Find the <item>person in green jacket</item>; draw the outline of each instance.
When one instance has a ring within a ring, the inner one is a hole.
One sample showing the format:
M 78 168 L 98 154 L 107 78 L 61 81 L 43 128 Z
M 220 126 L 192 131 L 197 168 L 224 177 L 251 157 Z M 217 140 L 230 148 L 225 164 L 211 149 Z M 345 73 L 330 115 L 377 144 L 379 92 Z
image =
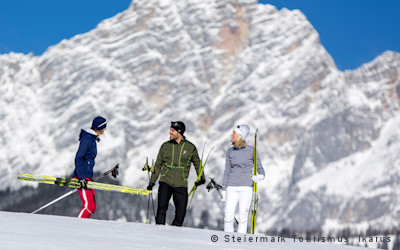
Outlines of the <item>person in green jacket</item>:
M 175 208 L 175 217 L 171 225 L 182 226 L 186 213 L 186 209 L 188 201 L 188 178 L 192 162 L 198 175 L 199 174 L 200 164 L 200 160 L 196 146 L 185 138 L 184 133 L 186 128 L 184 123 L 180 121 L 172 122 L 171 123 L 169 134 L 171 139 L 161 145 L 154 167 L 154 171 L 147 189 L 151 191 L 160 174 L 161 176 L 159 181 L 158 196 L 158 205 L 156 219 L 156 224 L 165 225 L 169 201 L 172 195 Z M 205 177 L 203 172 L 200 180 L 195 182 L 196 187 L 205 183 Z

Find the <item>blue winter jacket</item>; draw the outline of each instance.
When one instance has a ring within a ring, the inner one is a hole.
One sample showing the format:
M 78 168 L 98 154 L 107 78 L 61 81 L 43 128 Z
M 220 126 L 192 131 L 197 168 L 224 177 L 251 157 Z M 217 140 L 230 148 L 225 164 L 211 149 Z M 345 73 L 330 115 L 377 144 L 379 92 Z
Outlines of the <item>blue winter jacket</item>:
M 95 164 L 95 158 L 97 154 L 97 148 L 96 141 L 97 135 L 93 134 L 82 129 L 79 136 L 79 140 L 80 142 L 78 150 L 76 154 L 75 161 L 75 170 L 72 177 L 76 177 L 79 179 L 83 179 L 87 178 L 92 179 L 93 175 L 93 168 Z

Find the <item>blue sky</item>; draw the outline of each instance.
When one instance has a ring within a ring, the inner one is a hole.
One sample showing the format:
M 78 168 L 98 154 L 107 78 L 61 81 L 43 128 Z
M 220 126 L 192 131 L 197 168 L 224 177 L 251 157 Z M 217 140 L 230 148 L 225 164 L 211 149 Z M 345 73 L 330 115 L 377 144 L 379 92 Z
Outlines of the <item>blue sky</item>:
M 327 50 L 331 54 L 340 70 L 354 69 L 365 63 L 370 61 L 386 50 L 400 51 L 400 0 L 259 0 L 260 3 L 269 3 L 274 5 L 279 9 L 286 7 L 290 9 L 300 9 L 305 15 L 320 35 L 321 41 Z M 100 21 L 110 17 L 128 8 L 131 0 L 0 0 L 0 53 L 19 52 L 26 54 L 32 52 L 36 55 L 42 54 L 49 46 L 57 44 L 63 39 L 67 39 L 95 28 Z
M 400 0 L 260 0 L 259 3 L 269 3 L 276 6 L 279 10 L 285 7 L 291 10 L 296 9 L 301 10 L 320 35 L 321 42 L 334 59 L 338 68 L 342 70 L 359 68 L 362 64 L 371 61 L 386 50 L 390 50 L 400 52 Z

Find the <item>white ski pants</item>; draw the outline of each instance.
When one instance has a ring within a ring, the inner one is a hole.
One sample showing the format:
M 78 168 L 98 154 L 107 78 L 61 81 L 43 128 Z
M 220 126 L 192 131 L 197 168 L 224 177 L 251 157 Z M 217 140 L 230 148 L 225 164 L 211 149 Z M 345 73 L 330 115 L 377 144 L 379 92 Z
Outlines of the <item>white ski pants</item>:
M 248 186 L 228 186 L 226 190 L 226 198 L 224 220 L 224 231 L 229 232 L 234 232 L 234 224 L 235 212 L 238 202 L 239 204 L 238 233 L 246 233 L 247 231 L 248 214 L 251 205 L 253 188 Z

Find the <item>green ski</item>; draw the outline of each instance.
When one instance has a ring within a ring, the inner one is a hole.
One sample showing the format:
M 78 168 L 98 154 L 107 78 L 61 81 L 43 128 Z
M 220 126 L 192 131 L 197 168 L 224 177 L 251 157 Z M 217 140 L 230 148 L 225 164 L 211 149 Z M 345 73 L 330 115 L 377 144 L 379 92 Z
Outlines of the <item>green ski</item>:
M 200 167 L 197 180 L 198 181 L 200 180 L 205 166 L 207 162 L 211 152 L 213 149 L 212 147 L 208 154 L 204 163 L 203 165 L 203 158 L 205 146 L 206 142 L 207 143 L 206 141 L 203 147 L 202 154 L 200 161 Z M 188 204 L 189 209 L 191 204 L 191 203 L 193 199 L 196 189 L 197 191 L 197 187 L 195 184 L 188 195 L 188 196 L 190 199 L 189 203 Z
M 256 220 L 258 203 L 257 184 L 257 182 L 253 182 L 253 186 L 252 205 L 252 212 L 250 229 L 250 233 L 253 234 L 255 233 Z M 253 159 L 254 165 L 254 175 L 257 175 L 257 153 L 256 148 L 257 138 L 257 134 L 258 128 L 255 133 L 254 152 L 254 161 Z

